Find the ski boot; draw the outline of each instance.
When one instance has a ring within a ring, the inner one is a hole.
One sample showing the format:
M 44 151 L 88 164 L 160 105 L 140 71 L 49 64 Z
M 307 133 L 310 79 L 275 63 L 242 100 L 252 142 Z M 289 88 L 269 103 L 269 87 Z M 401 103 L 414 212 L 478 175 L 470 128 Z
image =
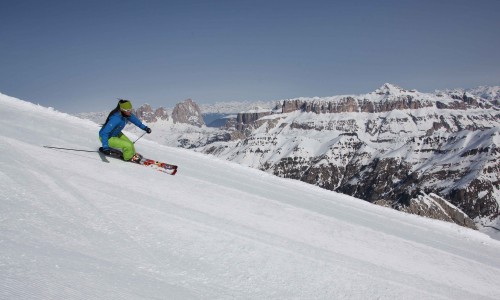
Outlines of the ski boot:
M 133 157 L 129 160 L 132 162 L 140 164 L 143 157 L 141 154 L 137 153 L 135 153 Z

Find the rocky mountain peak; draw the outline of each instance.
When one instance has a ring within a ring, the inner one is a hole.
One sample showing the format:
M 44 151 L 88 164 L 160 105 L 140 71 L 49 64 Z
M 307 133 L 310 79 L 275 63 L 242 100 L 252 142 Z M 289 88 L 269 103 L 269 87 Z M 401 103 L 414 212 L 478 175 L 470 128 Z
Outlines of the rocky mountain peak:
M 380 99 L 385 99 L 386 97 L 395 98 L 403 96 L 407 96 L 410 95 L 415 97 L 419 95 L 420 93 L 414 89 L 408 90 L 391 83 L 386 83 L 377 89 L 373 92 L 368 94 L 369 95 L 377 95 L 380 97 L 376 97 Z
M 402 92 L 403 90 L 402 88 L 394 84 L 388 83 L 386 83 L 383 85 L 375 91 L 375 93 L 394 94 L 398 94 Z
M 205 125 L 203 118 L 202 113 L 198 105 L 191 99 L 186 99 L 186 100 L 176 105 L 172 113 L 172 118 L 174 123 L 183 123 L 192 125 L 200 127 Z
M 168 114 L 165 110 L 164 108 L 159 108 L 154 111 L 153 111 L 152 107 L 148 104 L 144 104 L 136 109 L 135 108 L 135 113 L 138 118 L 146 122 L 151 123 L 155 122 L 159 120 L 168 120 Z

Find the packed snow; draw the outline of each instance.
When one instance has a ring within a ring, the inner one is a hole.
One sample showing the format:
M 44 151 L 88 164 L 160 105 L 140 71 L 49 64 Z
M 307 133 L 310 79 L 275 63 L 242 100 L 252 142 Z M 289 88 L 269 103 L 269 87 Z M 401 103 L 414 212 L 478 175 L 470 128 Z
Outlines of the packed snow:
M 146 167 L 99 156 L 98 152 L 83 152 L 46 149 L 44 145 L 94 151 L 99 147 L 98 124 L 0 94 L 0 191 L 0 299 L 500 299 L 500 243 L 479 232 L 448 223 L 406 214 L 297 181 L 282 179 L 260 171 L 187 150 L 164 146 L 141 138 L 135 148 L 146 157 L 179 165 L 178 175 L 171 176 Z M 129 132 L 131 139 L 139 137 Z

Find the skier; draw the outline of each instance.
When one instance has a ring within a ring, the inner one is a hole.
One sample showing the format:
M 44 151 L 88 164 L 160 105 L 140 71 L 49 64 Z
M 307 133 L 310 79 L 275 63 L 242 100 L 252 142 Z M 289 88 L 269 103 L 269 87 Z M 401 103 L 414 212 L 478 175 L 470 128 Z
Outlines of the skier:
M 151 129 L 142 123 L 132 112 L 132 103 L 128 100 L 120 99 L 116 108 L 111 111 L 99 133 L 99 137 L 102 143 L 102 147 L 98 148 L 100 152 L 106 155 L 111 155 L 111 148 L 117 148 L 121 150 L 123 160 L 127 161 L 140 162 L 142 156 L 135 152 L 134 144 L 130 140 L 128 137 L 121 132 L 127 123 L 130 122 L 147 132 L 149 134 L 151 133 Z

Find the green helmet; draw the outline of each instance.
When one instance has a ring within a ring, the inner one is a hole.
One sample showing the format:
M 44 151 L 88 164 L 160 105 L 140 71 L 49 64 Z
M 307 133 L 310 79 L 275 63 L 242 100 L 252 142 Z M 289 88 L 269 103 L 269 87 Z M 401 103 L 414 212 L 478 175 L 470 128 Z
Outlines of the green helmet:
M 132 109 L 132 105 L 130 101 L 128 100 L 120 99 L 119 102 L 119 106 L 121 110 L 123 110 L 127 111 Z

